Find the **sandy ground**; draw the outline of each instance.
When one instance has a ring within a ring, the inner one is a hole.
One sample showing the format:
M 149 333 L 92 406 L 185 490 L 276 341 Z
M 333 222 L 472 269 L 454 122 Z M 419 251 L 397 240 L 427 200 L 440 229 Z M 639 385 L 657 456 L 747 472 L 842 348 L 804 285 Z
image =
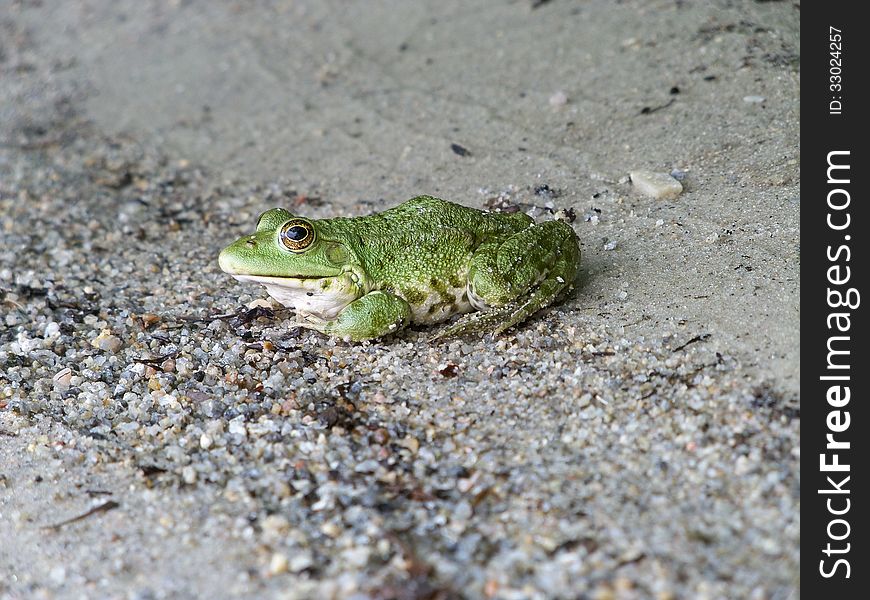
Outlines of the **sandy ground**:
M 349 598 L 795 598 L 799 581 L 799 4 L 788 2 L 256 2 L 0 2 L 0 598 Z M 243 312 L 263 291 L 231 281 L 215 265 L 218 249 L 252 228 L 259 212 L 278 205 L 314 217 L 370 213 L 423 193 L 478 207 L 497 201 L 574 211 L 585 258 L 577 293 L 505 335 L 431 344 L 425 327 L 374 343 L 352 346 L 293 329 L 282 311 Z M 638 194 L 626 177 L 636 168 L 676 174 L 686 190 L 674 200 L 656 200 Z

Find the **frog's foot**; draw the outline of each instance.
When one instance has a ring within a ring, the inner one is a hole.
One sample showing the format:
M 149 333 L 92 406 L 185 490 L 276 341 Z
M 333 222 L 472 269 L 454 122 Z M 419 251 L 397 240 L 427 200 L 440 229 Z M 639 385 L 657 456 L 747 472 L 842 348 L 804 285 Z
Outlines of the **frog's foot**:
M 337 337 L 347 342 L 360 341 L 376 338 L 398 331 L 410 322 L 411 312 L 410 307 L 403 299 L 383 291 L 373 291 L 350 303 L 333 319 L 326 320 L 309 315 L 300 317 L 299 326 L 315 330 L 325 334 Z
M 479 332 L 490 331 L 494 331 L 504 320 L 508 318 L 516 306 L 512 304 L 484 312 L 474 312 L 463 315 L 452 324 L 442 329 L 433 336 L 429 338 L 428 342 L 435 342 L 458 336 Z
M 465 315 L 433 336 L 429 341 L 437 341 L 457 336 L 484 331 L 492 331 L 493 335 L 498 335 L 518 324 L 537 311 L 550 305 L 556 301 L 565 297 L 574 287 L 559 276 L 552 279 L 546 279 L 527 296 L 500 307 L 483 312 L 476 312 Z

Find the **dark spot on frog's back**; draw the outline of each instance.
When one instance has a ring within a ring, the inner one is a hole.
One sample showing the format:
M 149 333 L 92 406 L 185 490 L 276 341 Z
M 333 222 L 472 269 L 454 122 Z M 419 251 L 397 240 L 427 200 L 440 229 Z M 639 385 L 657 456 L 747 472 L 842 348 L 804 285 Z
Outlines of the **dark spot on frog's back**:
M 450 274 L 448 279 L 449 283 L 452 288 L 458 288 L 462 286 L 462 282 L 459 277 L 455 274 Z
M 423 303 L 426 299 L 426 295 L 419 291 L 413 288 L 406 288 L 401 290 L 401 293 L 409 304 L 415 305 L 419 305 Z

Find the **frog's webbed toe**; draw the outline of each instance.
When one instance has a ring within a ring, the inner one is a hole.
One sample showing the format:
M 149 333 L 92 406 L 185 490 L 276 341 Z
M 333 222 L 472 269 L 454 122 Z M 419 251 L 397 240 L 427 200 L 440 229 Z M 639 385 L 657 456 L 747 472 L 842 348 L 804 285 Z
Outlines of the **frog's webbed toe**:
M 542 309 L 567 296 L 574 287 L 560 277 L 550 279 L 545 279 L 529 294 L 505 305 L 483 312 L 468 313 L 432 337 L 429 341 L 436 341 L 461 335 L 483 331 L 492 331 L 493 335 L 498 335 L 523 321 L 537 311 Z
M 428 339 L 431 342 L 438 341 L 467 334 L 488 331 L 499 333 L 505 329 L 499 329 L 500 324 L 509 318 L 518 305 L 513 303 L 484 312 L 476 312 L 465 314 L 453 323 L 444 328 Z

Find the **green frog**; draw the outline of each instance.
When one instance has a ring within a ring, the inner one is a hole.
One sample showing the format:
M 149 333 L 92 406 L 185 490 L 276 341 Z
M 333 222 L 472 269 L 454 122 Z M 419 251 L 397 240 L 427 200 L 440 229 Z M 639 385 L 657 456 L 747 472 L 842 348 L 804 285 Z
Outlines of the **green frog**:
M 254 233 L 238 239 L 219 254 L 220 269 L 240 280 L 262 284 L 272 298 L 295 311 L 299 325 L 348 341 L 364 341 L 393 333 L 413 323 L 436 324 L 460 314 L 464 315 L 438 333 L 433 340 L 482 331 L 500 333 L 561 298 L 572 289 L 582 258 L 578 239 L 570 224 L 556 220 L 538 223 L 523 213 L 489 213 L 428 196 L 418 196 L 381 213 L 362 217 L 313 220 L 297 216 L 279 207 L 261 214 Z

